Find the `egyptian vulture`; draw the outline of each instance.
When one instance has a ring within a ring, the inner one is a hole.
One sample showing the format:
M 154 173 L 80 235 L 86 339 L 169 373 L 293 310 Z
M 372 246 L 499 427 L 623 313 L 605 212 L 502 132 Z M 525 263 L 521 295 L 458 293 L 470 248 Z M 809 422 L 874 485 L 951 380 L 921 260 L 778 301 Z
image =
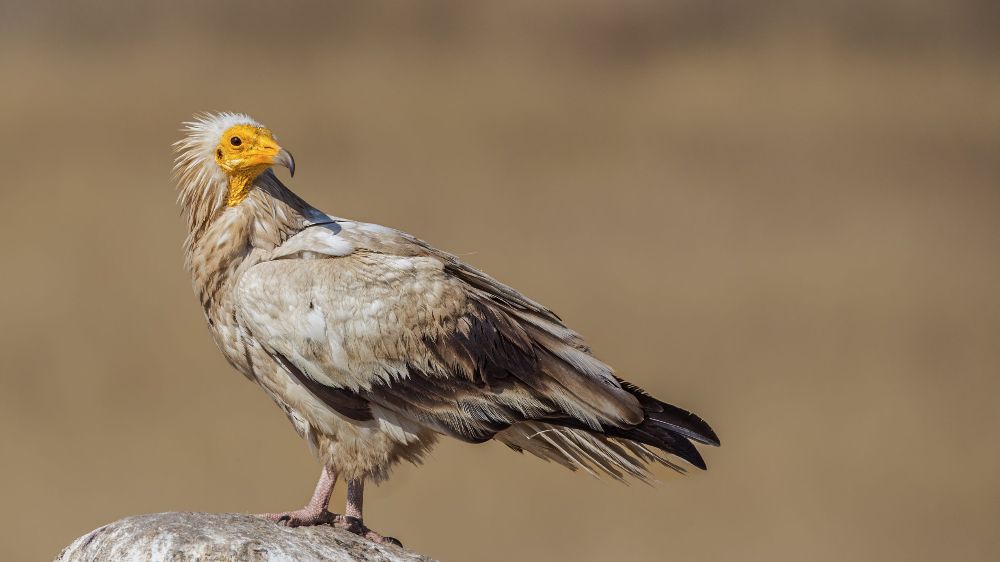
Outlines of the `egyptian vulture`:
M 718 446 L 719 440 L 708 424 L 696 415 L 656 399 L 615 375 L 612 368 L 594 357 L 583 339 L 550 310 L 453 256 L 401 231 L 323 214 L 287 188 L 269 168 L 284 165 L 294 176 L 295 162 L 267 128 L 244 114 L 202 114 L 183 126 L 175 169 L 181 207 L 186 221 L 185 262 L 212 335 L 228 361 L 272 397 L 324 466 L 312 499 L 302 510 L 264 515 L 287 525 L 337 524 L 378 542 L 395 541 L 366 528 L 361 517 L 364 482 L 381 482 L 399 460 L 419 463 L 441 435 L 476 444 L 491 440 L 571 468 L 618 478 L 648 479 L 647 464 L 658 463 L 683 472 L 673 456 L 704 470 L 706 464 L 692 442 Z M 347 480 L 347 503 L 344 515 L 334 515 L 326 509 L 337 478 Z

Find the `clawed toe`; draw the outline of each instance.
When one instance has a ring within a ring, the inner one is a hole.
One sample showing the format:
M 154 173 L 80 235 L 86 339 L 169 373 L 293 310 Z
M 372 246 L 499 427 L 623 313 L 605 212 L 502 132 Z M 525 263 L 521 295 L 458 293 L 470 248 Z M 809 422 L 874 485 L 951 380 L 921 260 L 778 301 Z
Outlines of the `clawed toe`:
M 368 528 L 364 525 L 362 520 L 355 517 L 344 515 L 336 515 L 333 522 L 334 526 L 366 538 L 376 543 L 386 545 L 393 545 L 402 548 L 402 543 L 397 538 L 384 536 Z
M 268 513 L 259 515 L 282 525 L 292 527 L 324 525 L 333 523 L 336 515 L 326 510 L 316 511 L 303 509 L 301 510 L 279 513 Z
M 367 529 L 364 526 L 362 520 L 355 517 L 344 515 L 336 515 L 334 518 L 334 526 L 338 528 L 343 529 L 355 534 L 364 535 Z
M 366 537 L 380 544 L 387 544 L 395 546 L 401 548 L 403 548 L 402 542 L 394 537 L 386 536 L 384 537 L 372 531 L 370 531 Z

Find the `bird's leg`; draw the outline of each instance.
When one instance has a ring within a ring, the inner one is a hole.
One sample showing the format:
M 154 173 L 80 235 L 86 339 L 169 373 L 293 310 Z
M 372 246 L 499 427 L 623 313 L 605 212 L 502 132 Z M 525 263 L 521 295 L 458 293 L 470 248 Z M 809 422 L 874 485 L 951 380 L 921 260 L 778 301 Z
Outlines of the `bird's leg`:
M 335 516 L 327 509 L 330 498 L 338 476 L 329 467 L 324 467 L 311 499 L 305 507 L 299 510 L 281 513 L 267 513 L 261 515 L 278 523 L 293 527 L 302 526 L 310 526 L 334 523 Z
M 396 538 L 383 536 L 365 526 L 363 522 L 363 509 L 364 479 L 353 479 L 348 482 L 346 503 L 344 515 L 335 516 L 334 524 L 338 527 L 365 537 L 374 542 L 382 544 L 392 544 L 402 547 L 401 542 Z
M 348 482 L 345 511 L 344 515 L 356 518 L 363 521 L 363 508 L 364 480 L 356 479 Z

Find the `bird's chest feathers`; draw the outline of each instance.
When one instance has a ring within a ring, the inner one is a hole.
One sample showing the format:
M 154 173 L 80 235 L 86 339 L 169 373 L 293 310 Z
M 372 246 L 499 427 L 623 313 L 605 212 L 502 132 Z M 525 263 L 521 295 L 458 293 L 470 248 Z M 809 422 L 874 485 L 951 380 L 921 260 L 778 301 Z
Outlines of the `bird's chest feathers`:
M 223 297 L 220 293 L 229 291 L 244 271 L 256 264 L 271 259 L 272 251 L 288 236 L 283 229 L 261 227 L 262 221 L 249 208 L 250 200 L 239 207 L 226 208 L 209 227 L 195 249 L 190 267 L 195 288 L 202 298 L 203 304 L 207 301 L 218 301 Z

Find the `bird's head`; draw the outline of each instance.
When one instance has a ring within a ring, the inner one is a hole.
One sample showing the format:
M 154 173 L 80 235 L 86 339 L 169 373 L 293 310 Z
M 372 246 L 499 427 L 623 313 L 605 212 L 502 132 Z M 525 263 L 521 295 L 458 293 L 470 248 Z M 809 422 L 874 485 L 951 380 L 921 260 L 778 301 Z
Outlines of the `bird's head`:
M 279 145 L 273 133 L 266 127 L 244 114 L 221 113 L 197 115 L 194 121 L 184 124 L 185 137 L 175 145 L 178 153 L 176 168 L 183 199 L 193 200 L 198 192 L 211 192 L 214 185 L 222 184 L 226 186 L 225 204 L 229 206 L 239 205 L 249 194 L 255 179 L 271 167 L 277 165 L 287 167 L 293 176 L 296 165 L 291 154 Z M 193 197 L 185 197 L 185 193 Z
M 238 124 L 227 129 L 222 133 L 214 152 L 214 158 L 219 167 L 229 176 L 249 176 L 251 180 L 273 165 L 280 165 L 289 169 L 291 175 L 294 176 L 295 164 L 292 155 L 278 144 L 270 130 L 257 124 Z

